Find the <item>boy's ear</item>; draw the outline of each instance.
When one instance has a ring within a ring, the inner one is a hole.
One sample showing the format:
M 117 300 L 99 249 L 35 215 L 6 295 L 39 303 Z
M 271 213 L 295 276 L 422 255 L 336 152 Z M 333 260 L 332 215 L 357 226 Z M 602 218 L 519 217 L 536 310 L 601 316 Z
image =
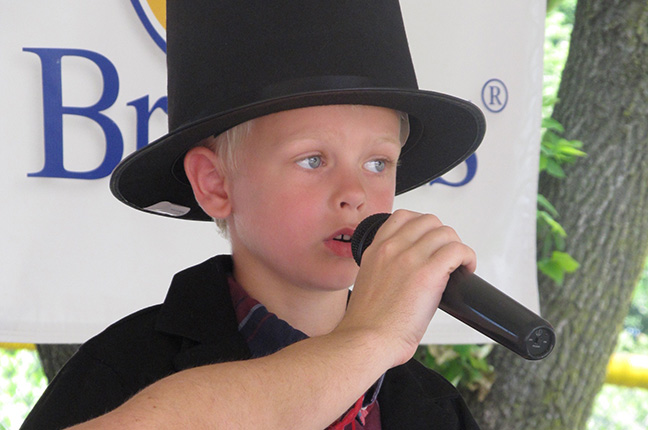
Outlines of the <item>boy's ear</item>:
M 215 152 L 206 147 L 199 146 L 189 150 L 184 159 L 184 168 L 188 179 L 192 187 L 196 200 L 204 211 L 209 215 L 215 218 L 222 219 L 229 217 L 231 206 L 228 190 L 227 179 L 222 164 Z

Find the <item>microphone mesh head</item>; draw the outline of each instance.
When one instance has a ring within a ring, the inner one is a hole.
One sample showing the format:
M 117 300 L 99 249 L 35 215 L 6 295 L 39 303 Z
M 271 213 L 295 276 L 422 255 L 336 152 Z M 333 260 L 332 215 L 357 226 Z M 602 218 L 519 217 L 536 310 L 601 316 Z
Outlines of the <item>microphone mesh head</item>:
M 351 242 L 352 254 L 357 264 L 360 265 L 363 252 L 372 242 L 376 233 L 380 227 L 387 219 L 392 214 L 386 213 L 377 213 L 366 218 L 358 225 L 352 237 Z

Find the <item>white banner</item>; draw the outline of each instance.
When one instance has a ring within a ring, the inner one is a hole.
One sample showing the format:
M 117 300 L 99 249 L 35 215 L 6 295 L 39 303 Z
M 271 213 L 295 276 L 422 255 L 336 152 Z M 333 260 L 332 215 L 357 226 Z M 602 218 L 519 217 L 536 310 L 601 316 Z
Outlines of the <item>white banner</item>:
M 163 1 L 49 0 L 0 1 L 0 92 L 2 99 L 0 118 L 0 189 L 3 205 L 0 221 L 0 342 L 75 343 L 84 341 L 126 314 L 162 301 L 174 273 L 230 249 L 212 224 L 174 220 L 137 212 L 116 201 L 108 190 L 108 176 L 125 155 L 166 133 L 166 95 Z M 487 117 L 487 136 L 477 153 L 438 182 L 398 197 L 396 206 L 439 215 L 444 222 L 453 226 L 477 252 L 479 275 L 534 310 L 538 309 L 535 261 L 535 212 L 542 90 L 542 56 L 545 2 L 462 0 L 400 0 L 420 87 L 464 97 L 481 107 Z M 424 340 L 428 343 L 480 343 L 486 338 L 438 311 Z

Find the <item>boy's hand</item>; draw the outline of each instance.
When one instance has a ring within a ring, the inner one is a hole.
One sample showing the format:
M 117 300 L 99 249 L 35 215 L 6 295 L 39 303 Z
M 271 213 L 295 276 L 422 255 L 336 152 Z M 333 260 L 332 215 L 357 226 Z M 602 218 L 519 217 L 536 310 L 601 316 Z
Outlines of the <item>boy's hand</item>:
M 477 263 L 474 251 L 463 243 L 453 229 L 442 224 L 438 217 L 402 210 L 393 213 L 378 231 L 372 243 L 364 252 L 360 269 L 346 314 L 338 329 L 358 329 L 376 333 L 379 339 L 385 343 L 384 353 L 393 360 L 392 366 L 402 364 L 411 358 L 439 304 L 450 274 L 461 265 L 473 272 Z

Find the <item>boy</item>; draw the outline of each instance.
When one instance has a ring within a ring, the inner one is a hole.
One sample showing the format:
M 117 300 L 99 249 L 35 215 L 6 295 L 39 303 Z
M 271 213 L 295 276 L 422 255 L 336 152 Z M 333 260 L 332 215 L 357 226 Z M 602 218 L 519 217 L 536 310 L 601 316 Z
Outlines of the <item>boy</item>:
M 141 210 L 184 219 L 226 221 L 233 256 L 218 256 L 175 276 L 164 304 L 134 313 L 86 343 L 57 376 L 24 424 L 24 428 L 62 428 L 111 412 L 78 428 L 128 427 L 139 428 L 189 427 L 264 428 L 477 428 L 460 397 L 447 381 L 410 360 L 437 306 L 449 274 L 461 264 L 474 271 L 475 254 L 434 217 L 399 210 L 385 223 L 364 255 L 360 271 L 351 257 L 349 239 L 360 220 L 374 213 L 391 211 L 394 195 L 426 183 L 462 161 L 476 149 L 484 133 L 483 117 L 475 106 L 452 97 L 418 90 L 397 0 L 288 2 L 169 0 L 167 18 L 170 133 L 125 160 L 112 175 L 111 188 L 118 199 Z

